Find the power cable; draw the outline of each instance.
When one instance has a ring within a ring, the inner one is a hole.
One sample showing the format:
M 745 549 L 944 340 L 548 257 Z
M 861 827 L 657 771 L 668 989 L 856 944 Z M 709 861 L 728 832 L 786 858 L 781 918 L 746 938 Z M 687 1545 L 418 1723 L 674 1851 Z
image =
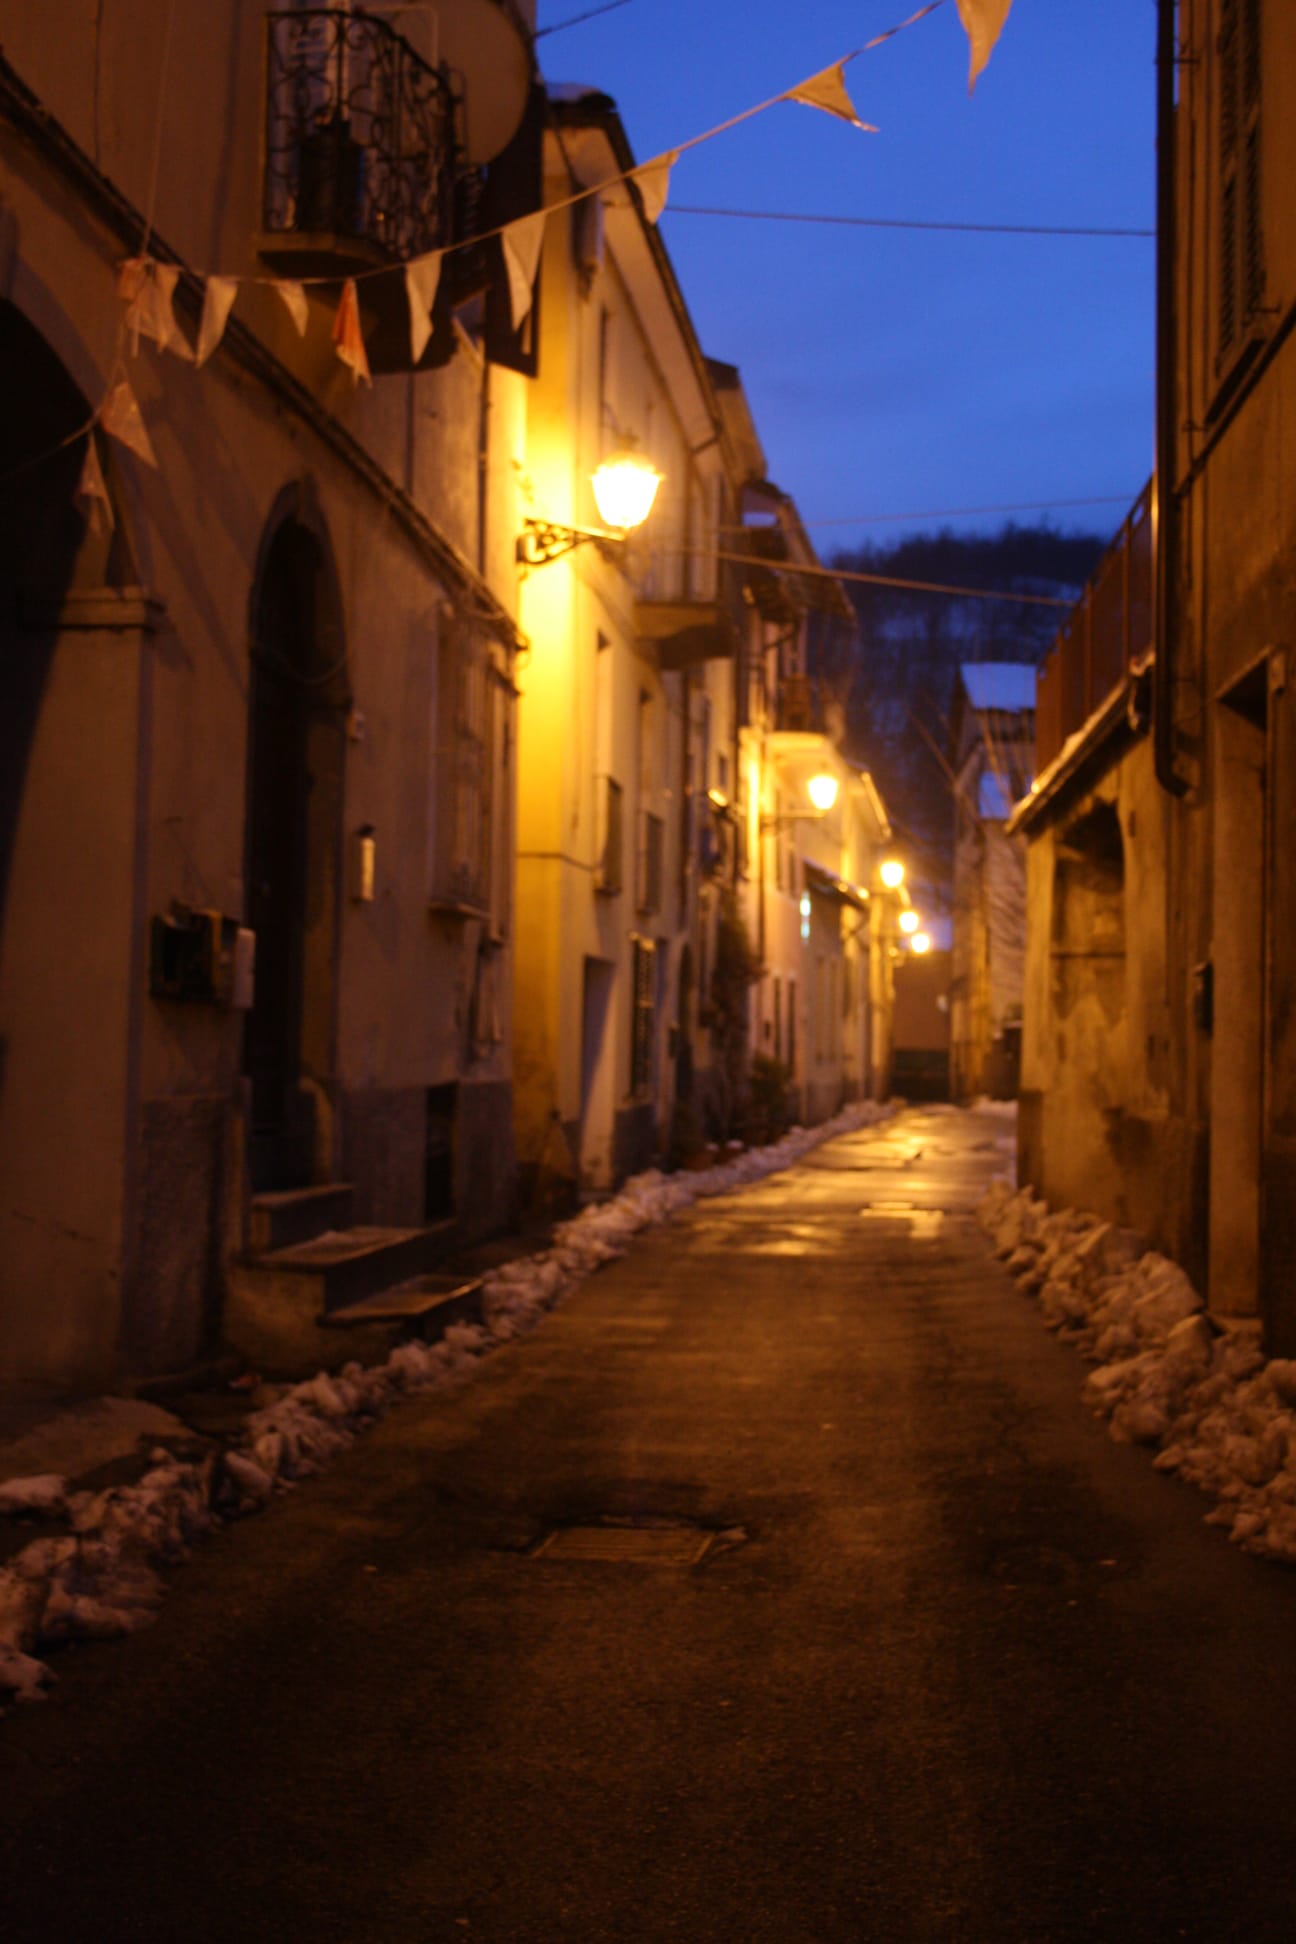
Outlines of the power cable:
M 682 204 L 671 201 L 667 206 L 667 213 L 806 224 L 935 232 L 1049 237 L 1155 239 L 1155 228 L 1008 224 L 885 218 L 822 213 L 786 212 Z

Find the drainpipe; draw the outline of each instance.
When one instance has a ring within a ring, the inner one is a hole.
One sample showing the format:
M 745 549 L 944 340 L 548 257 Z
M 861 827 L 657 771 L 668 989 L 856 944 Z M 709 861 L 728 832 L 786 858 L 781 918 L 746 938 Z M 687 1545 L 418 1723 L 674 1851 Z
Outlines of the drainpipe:
M 1177 54 L 1177 0 L 1158 0 L 1157 47 L 1156 305 L 1155 510 L 1155 659 L 1153 685 L 1154 772 L 1161 787 L 1174 796 L 1185 797 L 1190 786 L 1175 768 L 1173 722 L 1174 657 L 1178 622 L 1176 603 L 1178 547 L 1175 465 L 1177 393 L 1175 292 L 1176 203 L 1175 83 Z

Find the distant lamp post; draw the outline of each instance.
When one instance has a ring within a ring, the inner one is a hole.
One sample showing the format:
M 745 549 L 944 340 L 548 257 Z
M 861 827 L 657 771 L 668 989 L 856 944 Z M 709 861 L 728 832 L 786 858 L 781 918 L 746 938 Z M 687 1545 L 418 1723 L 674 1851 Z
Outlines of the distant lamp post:
M 931 940 L 928 934 L 918 931 L 913 934 L 910 939 L 910 948 L 912 952 L 920 956 L 928 952 L 931 947 Z
M 897 890 L 903 884 L 905 876 L 904 865 L 896 858 L 887 858 L 881 865 L 879 874 L 883 886 L 890 890 Z
M 821 772 L 808 779 L 807 792 L 811 802 L 818 813 L 825 815 L 834 807 L 838 793 L 838 782 L 836 777 L 828 772 Z
M 835 803 L 838 793 L 838 781 L 830 772 L 820 772 L 811 777 L 806 784 L 806 791 L 812 808 L 783 814 L 762 816 L 759 824 L 763 832 L 798 822 L 820 819 L 827 815 Z
M 516 547 L 518 563 L 533 567 L 550 562 L 587 541 L 620 543 L 647 519 L 664 476 L 641 454 L 627 446 L 602 462 L 590 478 L 604 529 L 572 527 L 527 517 Z
M 918 932 L 920 921 L 919 915 L 914 909 L 903 909 L 899 915 L 898 921 L 900 932 L 907 934 L 914 934 Z

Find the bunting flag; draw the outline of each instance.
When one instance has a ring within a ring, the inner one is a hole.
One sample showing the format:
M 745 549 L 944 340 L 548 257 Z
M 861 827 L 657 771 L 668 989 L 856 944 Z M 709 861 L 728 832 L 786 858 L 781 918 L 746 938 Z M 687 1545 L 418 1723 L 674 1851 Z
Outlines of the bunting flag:
M 513 330 L 519 330 L 530 312 L 536 275 L 544 232 L 545 212 L 541 210 L 516 221 L 503 230 L 501 240 L 508 277 Z
M 186 361 L 193 361 L 193 352 L 180 331 L 174 312 L 174 295 L 180 272 L 178 266 L 162 264 L 146 256 L 124 260 L 119 269 L 118 294 L 126 305 L 125 325 L 131 336 L 132 355 L 137 355 L 141 336 L 151 339 L 163 350 L 168 349 Z
M 203 307 L 195 355 L 195 365 L 200 368 L 213 353 L 221 341 L 229 314 L 236 297 L 238 285 L 235 278 L 213 276 L 208 278 L 205 286 Z
M 784 99 L 817 108 L 867 132 L 879 132 L 875 125 L 864 123 L 858 116 L 846 86 L 843 64 L 839 63 L 816 74 L 789 91 Z
M 127 379 L 123 376 L 111 388 L 98 415 L 98 421 L 109 434 L 125 445 L 147 464 L 157 469 L 158 462 L 135 395 Z
M 433 325 L 432 314 L 441 273 L 442 257 L 440 252 L 411 261 L 406 267 L 405 279 L 410 318 L 410 334 L 412 361 L 415 366 L 419 364 L 432 333 Z
M 973 91 L 977 80 L 990 58 L 1008 16 L 1012 0 L 955 0 L 970 46 L 969 94 Z
M 344 285 L 332 330 L 332 337 L 340 360 L 352 370 L 353 382 L 371 384 L 371 376 L 361 328 L 355 279 L 348 279 Z
M 672 150 L 633 171 L 632 178 L 638 187 L 646 218 L 652 225 L 657 223 L 666 206 L 671 170 L 679 158 L 679 150 Z
M 93 430 L 88 435 L 85 458 L 74 496 L 75 501 L 85 517 L 90 531 L 97 535 L 111 532 L 115 524 L 115 517 L 110 496 L 104 479 Z
M 274 281 L 273 287 L 288 313 L 299 335 L 304 337 L 307 328 L 309 309 L 306 291 L 302 282 L 290 281 Z

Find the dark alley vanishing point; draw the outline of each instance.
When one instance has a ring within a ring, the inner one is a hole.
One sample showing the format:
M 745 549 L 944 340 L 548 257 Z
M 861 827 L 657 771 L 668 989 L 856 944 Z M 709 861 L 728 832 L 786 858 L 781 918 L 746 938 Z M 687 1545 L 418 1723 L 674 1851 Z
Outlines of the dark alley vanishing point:
M 816 1149 L 794 1168 L 654 1229 L 459 1393 L 406 1403 L 318 1480 L 198 1549 L 149 1633 L 61 1655 L 55 1700 L 0 1724 L 0 1929 L 8 1940 L 585 1940 L 1044 1940 L 1289 1939 L 1294 1930 L 1288 1699 L 1296 1676 L 1296 1582 L 1227 1546 L 1196 1495 L 1108 1437 L 1078 1403 L 1084 1364 L 1050 1336 L 989 1253 L 969 1209 L 1005 1158 L 1001 1115 L 918 1110 Z

